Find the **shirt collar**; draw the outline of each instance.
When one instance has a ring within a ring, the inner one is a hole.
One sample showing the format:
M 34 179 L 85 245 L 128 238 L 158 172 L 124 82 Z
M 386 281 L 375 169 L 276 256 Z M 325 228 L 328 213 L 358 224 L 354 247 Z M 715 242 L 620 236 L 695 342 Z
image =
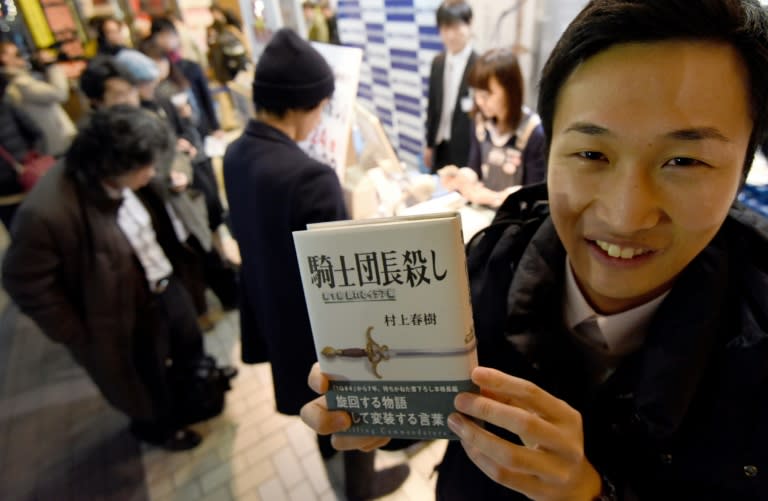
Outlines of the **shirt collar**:
M 468 42 L 464 49 L 459 52 L 455 54 L 450 53 L 446 51 L 446 60 L 448 60 L 452 63 L 456 63 L 456 62 L 465 64 L 468 60 L 471 54 L 473 49 L 471 44 Z
M 502 134 L 498 132 L 498 129 L 495 123 L 491 120 L 485 120 L 485 126 L 488 133 L 489 140 L 494 146 L 499 147 L 504 147 L 508 145 L 510 141 L 514 136 L 516 131 L 510 131 Z
M 577 284 L 568 258 L 566 256 L 564 316 L 567 328 L 573 332 L 576 327 L 584 321 L 595 320 L 608 348 L 608 352 L 614 355 L 625 355 L 637 349 L 643 342 L 647 333 L 646 330 L 653 316 L 661 303 L 670 291 L 668 291 L 648 302 L 626 311 L 611 315 L 600 315 L 590 306 Z

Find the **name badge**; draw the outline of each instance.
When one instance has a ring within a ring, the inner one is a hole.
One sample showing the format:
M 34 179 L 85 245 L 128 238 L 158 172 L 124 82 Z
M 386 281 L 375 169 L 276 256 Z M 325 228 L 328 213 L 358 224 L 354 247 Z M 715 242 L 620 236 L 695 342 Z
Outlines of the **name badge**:
M 474 104 L 473 99 L 471 96 L 467 96 L 462 98 L 460 103 L 462 112 L 467 113 L 471 112 Z

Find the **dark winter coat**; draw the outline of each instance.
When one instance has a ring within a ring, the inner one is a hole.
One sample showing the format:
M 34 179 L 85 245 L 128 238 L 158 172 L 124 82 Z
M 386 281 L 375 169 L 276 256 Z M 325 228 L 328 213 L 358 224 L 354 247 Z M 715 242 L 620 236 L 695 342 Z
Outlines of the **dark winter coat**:
M 190 60 L 182 59 L 177 62 L 179 68 L 189 83 L 192 92 L 199 107 L 200 114 L 197 128 L 203 138 L 220 128 L 213 101 L 209 88 L 209 83 L 207 78 L 200 65 Z
M 510 224 L 499 238 L 499 226 L 490 228 L 470 244 L 469 263 L 480 363 L 529 379 L 580 411 L 584 419 L 585 453 L 597 470 L 615 485 L 619 499 L 663 500 L 768 500 L 768 281 L 768 222 L 749 210 L 734 207 L 716 237 L 684 270 L 654 316 L 644 345 L 622 362 L 614 374 L 602 385 L 593 383 L 584 354 L 563 327 L 562 315 L 565 251 L 547 214 L 547 206 L 534 201 L 547 195 L 542 186 L 524 189 L 508 198 L 497 215 L 497 220 L 529 220 L 528 225 Z M 493 482 L 472 464 L 457 441 L 450 444 L 439 472 L 438 500 L 525 499 Z M 489 425 L 499 435 L 509 435 Z
M 63 164 L 59 164 L 37 183 L 17 212 L 10 245 L 4 257 L 2 272 L 3 286 L 20 309 L 37 323 L 47 337 L 66 346 L 78 362 L 84 367 L 107 400 L 118 409 L 135 418 L 152 419 L 155 411 L 145 385 L 141 381 L 133 359 L 137 304 L 137 291 L 144 287 L 144 278 L 132 248 L 117 224 L 117 211 L 121 201 L 109 199 L 101 187 L 86 186 L 66 174 Z
M 0 101 L 0 144 L 16 161 L 21 162 L 29 151 L 34 149 L 42 137 L 42 132 L 25 112 L 9 102 Z M 14 195 L 23 192 L 18 182 L 18 174 L 12 165 L 0 155 L 0 196 Z
M 293 231 L 305 229 L 308 223 L 347 219 L 347 214 L 340 184 L 335 172 L 328 166 L 308 157 L 291 138 L 264 123 L 251 120 L 241 137 L 228 147 L 224 160 L 224 177 L 234 237 L 238 240 L 242 257 L 241 278 L 242 295 L 241 318 L 242 353 L 244 362 L 253 363 L 267 361 L 271 362 L 278 412 L 297 415 L 301 406 L 317 396 L 307 387 L 306 377 L 316 357 L 292 236 Z

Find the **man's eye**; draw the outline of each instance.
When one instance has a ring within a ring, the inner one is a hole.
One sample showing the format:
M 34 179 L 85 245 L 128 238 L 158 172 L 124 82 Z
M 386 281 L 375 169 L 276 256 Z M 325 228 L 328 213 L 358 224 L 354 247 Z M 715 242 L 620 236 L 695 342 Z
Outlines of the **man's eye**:
M 606 156 L 601 153 L 596 151 L 586 151 L 582 152 L 577 153 L 581 158 L 592 161 L 601 161 L 606 160 Z
M 698 160 L 692 158 L 686 157 L 676 157 L 669 160 L 665 165 L 669 166 L 680 167 L 687 167 L 700 166 L 707 165 L 702 162 Z

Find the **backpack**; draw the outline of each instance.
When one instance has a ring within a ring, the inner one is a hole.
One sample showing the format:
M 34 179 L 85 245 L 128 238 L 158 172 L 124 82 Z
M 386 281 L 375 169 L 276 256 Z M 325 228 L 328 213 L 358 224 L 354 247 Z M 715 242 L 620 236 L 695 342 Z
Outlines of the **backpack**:
M 218 41 L 225 65 L 230 72 L 233 78 L 240 71 L 245 69 L 247 64 L 247 55 L 245 47 L 237 36 L 226 28 L 218 34 Z
M 533 236 L 549 214 L 548 196 L 546 182 L 522 188 L 508 197 L 500 207 L 490 225 L 473 236 L 466 246 L 467 264 L 471 295 L 473 304 L 482 304 L 482 315 L 475 315 L 475 328 L 480 344 L 487 333 L 496 332 L 499 325 L 504 325 L 506 321 L 508 292 L 516 266 Z

